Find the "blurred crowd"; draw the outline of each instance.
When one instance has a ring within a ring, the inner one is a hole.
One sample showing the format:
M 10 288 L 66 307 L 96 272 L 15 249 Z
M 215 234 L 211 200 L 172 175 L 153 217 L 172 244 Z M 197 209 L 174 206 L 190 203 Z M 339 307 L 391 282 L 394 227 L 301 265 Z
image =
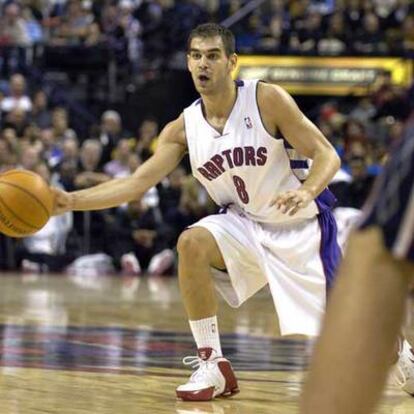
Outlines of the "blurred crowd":
M 62 221 L 54 217 L 43 230 L 24 241 L 17 255 L 19 264 L 29 270 L 40 270 L 39 264 L 53 271 L 60 271 L 76 257 L 86 253 L 91 254 L 104 252 L 112 258 L 117 269 L 136 274 L 144 270 L 158 275 L 171 269 L 174 264 L 174 256 L 172 252 L 179 234 L 184 228 L 203 216 L 214 211 L 215 207 L 206 194 L 185 168 L 180 166 L 155 188 L 150 189 L 143 198 L 111 210 L 88 213 L 76 213 Z M 13 74 L 9 80 L 10 91 L 0 102 L 2 117 L 0 141 L 0 172 L 16 167 L 35 171 L 52 184 L 70 191 L 91 187 L 111 179 L 128 176 L 144 161 L 152 155 L 156 146 L 159 125 L 156 119 L 150 117 L 144 120 L 136 132 L 132 133 L 124 129 L 121 115 L 112 109 L 103 112 L 99 124 L 91 127 L 91 137 L 78 137 L 76 132 L 72 129 L 68 113 L 64 107 L 50 108 L 44 91 L 36 91 L 32 96 L 26 95 L 25 78 L 20 74 Z M 62 249 L 59 234 L 64 238 L 71 249 Z
M 176 51 L 184 50 L 188 32 L 196 25 L 211 19 L 219 21 L 243 9 L 244 1 L 192 0 L 185 1 L 157 0 L 82 1 L 78 0 L 1 1 L 0 48 L 0 172 L 13 168 L 23 168 L 37 172 L 53 185 L 69 191 L 85 188 L 133 173 L 138 166 L 152 155 L 156 147 L 158 134 L 162 126 L 155 116 L 147 116 L 136 130 L 127 130 L 122 113 L 112 109 L 100 111 L 98 122 L 92 123 L 87 134 L 78 132 L 73 112 L 51 100 L 46 88 L 28 81 L 26 46 L 69 47 L 94 47 L 99 44 L 107 44 L 120 62 L 129 62 L 131 71 L 139 71 L 146 65 L 160 65 Z M 175 262 L 174 247 L 179 234 L 187 226 L 207 214 L 215 212 L 216 208 L 202 187 L 192 178 L 187 160 L 140 200 L 110 210 L 71 213 L 51 219 L 45 228 L 35 235 L 15 244 L 15 259 L 6 263 L 0 237 L 0 268 L 16 266 L 29 271 L 61 271 L 68 267 L 85 266 L 114 266 L 113 270 L 129 274 L 162 274 L 174 272 Z M 409 0 L 344 0 L 335 2 L 330 0 L 274 0 L 264 2 L 233 27 L 240 51 L 326 55 L 351 54 L 409 54 L 414 46 L 414 6 Z M 342 159 L 342 167 L 331 186 L 341 207 L 361 208 L 376 176 L 384 163 L 390 148 L 400 140 L 405 129 L 414 127 L 413 107 L 414 89 L 403 89 L 392 84 L 390 76 L 385 72 L 367 96 L 359 98 L 315 100 L 310 117 L 334 145 Z
M 244 52 L 259 51 L 263 53 L 292 54 L 332 56 L 347 55 L 393 55 L 412 56 L 414 51 L 414 3 L 410 0 L 287 0 L 265 1 L 262 7 L 254 12 L 248 19 L 240 24 L 237 28 L 239 50 Z
M 179 234 L 187 226 L 207 214 L 214 213 L 216 208 L 204 190 L 190 174 L 188 163 L 184 162 L 156 187 L 150 189 L 143 198 L 111 210 L 69 213 L 61 218 L 54 217 L 43 230 L 19 243 L 16 256 L 18 266 L 30 271 L 61 271 L 79 256 L 103 253 L 109 257 L 117 270 L 130 274 L 139 274 L 144 271 L 153 274 L 162 274 L 173 271 L 175 256 L 173 250 Z M 8 93 L 0 99 L 1 117 L 0 144 L 0 172 L 13 168 L 23 168 L 37 172 L 53 185 L 71 191 L 90 187 L 108 180 L 132 174 L 140 164 L 152 155 L 156 147 L 160 126 L 156 118 L 150 117 L 143 120 L 137 131 L 128 131 L 124 128 L 121 114 L 113 110 L 106 110 L 101 115 L 99 124 L 91 128 L 90 136 L 80 137 L 72 127 L 68 111 L 62 107 L 50 107 L 46 94 L 40 89 L 28 95 L 24 76 L 20 74 L 10 76 Z M 386 159 L 389 149 L 401 139 L 404 129 L 414 125 L 411 115 L 410 91 L 392 85 L 389 76 L 384 76 L 369 95 L 349 103 L 333 99 L 320 104 L 315 121 L 337 150 L 342 160 L 342 168 L 331 187 L 338 199 L 338 206 L 360 209 L 364 202 L 375 178 Z
M 336 178 L 333 188 L 338 199 L 338 205 L 346 207 L 361 208 L 371 188 L 372 182 L 381 170 L 390 150 L 398 143 L 407 130 L 412 130 L 414 123 L 413 109 L 414 105 L 413 87 L 406 89 L 392 84 L 390 74 L 384 74 L 372 88 L 368 96 L 343 101 L 335 99 L 321 103 L 318 113 L 317 123 L 320 129 L 335 147 L 342 160 L 342 167 L 340 173 Z
M 191 29 L 198 24 L 209 20 L 222 22 L 229 16 L 242 12 L 247 0 L 98 0 L 1 0 L 0 5 L 0 47 L 2 51 L 2 74 L 7 75 L 10 68 L 26 69 L 34 54 L 46 52 L 53 54 L 50 48 L 88 48 L 90 53 L 102 54 L 103 48 L 107 48 L 117 62 L 128 66 L 132 74 L 149 68 L 166 66 L 178 51 L 185 50 L 186 40 Z M 245 53 L 256 52 L 262 53 L 322 55 L 396 55 L 411 56 L 414 52 L 414 6 L 411 0 L 268 0 L 262 2 L 243 18 L 231 26 L 237 36 L 238 51 Z

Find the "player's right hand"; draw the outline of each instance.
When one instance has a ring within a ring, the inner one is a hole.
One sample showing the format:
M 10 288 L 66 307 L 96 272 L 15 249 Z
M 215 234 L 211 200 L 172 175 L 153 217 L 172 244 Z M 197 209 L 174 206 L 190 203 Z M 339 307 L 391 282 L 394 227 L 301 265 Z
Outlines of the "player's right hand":
M 299 188 L 301 189 L 291 190 L 285 191 L 279 194 L 276 198 L 271 204 L 276 206 L 283 214 L 287 214 L 291 216 L 295 215 L 299 209 L 306 208 L 309 204 L 314 198 L 313 194 L 309 190 Z
M 74 202 L 73 195 L 73 194 L 64 191 L 55 187 L 50 188 L 54 195 L 54 204 L 53 208 L 52 215 L 59 215 L 72 210 Z

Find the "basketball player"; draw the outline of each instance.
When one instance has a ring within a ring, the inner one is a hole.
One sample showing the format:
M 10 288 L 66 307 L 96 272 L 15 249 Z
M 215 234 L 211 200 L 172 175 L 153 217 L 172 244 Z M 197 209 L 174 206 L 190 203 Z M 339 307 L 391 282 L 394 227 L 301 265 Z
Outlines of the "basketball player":
M 309 378 L 304 390 L 301 414 L 369 414 L 373 411 L 384 387 L 393 349 L 401 328 L 408 291 L 414 275 L 414 138 L 409 136 L 393 155 L 384 173 L 378 182 L 365 210 L 365 215 L 359 228 L 350 238 L 349 249 L 341 267 L 339 278 L 330 298 L 325 324 L 316 347 Z M 414 377 L 412 369 L 414 354 L 405 340 L 400 353 L 399 369 L 403 388 L 412 394 L 414 389 Z
M 336 238 L 336 225 L 331 212 L 334 198 L 326 187 L 338 169 L 340 161 L 334 149 L 317 128 L 301 112 L 291 97 L 280 87 L 252 80 L 233 82 L 231 75 L 237 63 L 234 38 L 230 31 L 216 24 L 204 24 L 193 30 L 188 41 L 188 67 L 201 98 L 185 109 L 182 115 L 162 129 L 156 153 L 137 169 L 131 177 L 116 179 L 90 189 L 69 193 L 57 192 L 56 213 L 71 210 L 88 210 L 109 208 L 140 197 L 176 167 L 185 153 L 189 153 L 193 174 L 207 190 L 215 202 L 222 207 L 222 213 L 204 218 L 183 232 L 178 242 L 180 288 L 194 338 L 198 348 L 198 357 L 183 360 L 197 369 L 188 382 L 177 388 L 177 396 L 185 400 L 209 400 L 220 395 L 230 395 L 238 392 L 238 385 L 230 363 L 222 354 L 218 330 L 216 288 L 232 306 L 237 307 L 268 283 L 274 300 L 282 334 L 318 335 L 320 319 L 325 307 L 327 289 L 331 284 L 340 253 Z

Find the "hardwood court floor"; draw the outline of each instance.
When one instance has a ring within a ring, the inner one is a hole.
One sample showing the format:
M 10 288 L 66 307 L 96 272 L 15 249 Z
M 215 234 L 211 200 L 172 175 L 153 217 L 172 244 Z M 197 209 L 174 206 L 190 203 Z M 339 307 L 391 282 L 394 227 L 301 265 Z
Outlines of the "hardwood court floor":
M 183 307 L 180 303 L 176 279 L 125 279 L 116 277 L 8 275 L 0 278 L 0 414 L 69 413 L 107 414 L 166 413 L 190 414 L 195 413 L 240 414 L 295 413 L 307 357 L 308 343 L 302 340 L 280 340 L 273 305 L 267 291 L 262 292 L 236 311 L 222 304 L 219 317 L 224 352 L 231 360 L 238 374 L 241 393 L 231 399 L 218 399 L 213 402 L 199 403 L 180 402 L 175 399 L 175 387 L 186 380 L 190 372 L 181 366 L 181 357 L 195 353 Z M 378 414 L 408 414 L 414 412 L 414 400 L 390 384 Z

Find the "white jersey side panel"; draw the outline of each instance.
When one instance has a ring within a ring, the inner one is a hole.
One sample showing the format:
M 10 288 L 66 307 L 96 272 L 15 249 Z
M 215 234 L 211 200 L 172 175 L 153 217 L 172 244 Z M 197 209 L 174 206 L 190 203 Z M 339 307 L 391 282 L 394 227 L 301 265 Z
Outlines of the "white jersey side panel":
M 300 220 L 313 217 L 319 212 L 315 201 L 306 208 L 301 210 L 293 217 L 281 213 L 271 203 L 280 192 L 299 188 L 306 175 L 309 164 L 303 157 L 299 158 L 292 164 L 293 149 L 285 148 L 285 141 L 271 136 L 265 129 L 262 122 L 256 98 L 257 80 L 238 81 L 238 95 L 231 113 L 221 134 L 208 123 L 203 114 L 201 100 L 196 101 L 184 111 L 186 137 L 193 175 L 200 181 L 215 202 L 221 206 L 231 205 L 255 221 L 266 223 L 274 223 Z

